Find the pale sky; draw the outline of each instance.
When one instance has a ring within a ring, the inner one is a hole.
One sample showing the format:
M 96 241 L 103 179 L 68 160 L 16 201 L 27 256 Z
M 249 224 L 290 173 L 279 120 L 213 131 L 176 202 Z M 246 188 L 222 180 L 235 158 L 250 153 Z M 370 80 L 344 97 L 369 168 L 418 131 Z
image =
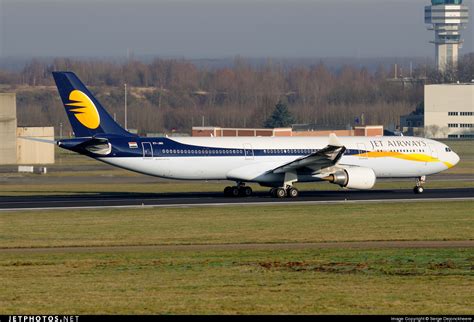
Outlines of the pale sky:
M 63 56 L 104 56 L 125 57 L 128 47 L 135 55 L 174 56 L 193 58 L 215 58 L 239 55 L 250 57 L 377 57 L 434 56 L 434 45 L 428 43 L 435 35 L 426 29 L 424 22 L 424 5 L 430 4 L 428 0 L 260 0 L 172 0 L 133 0 L 127 1 L 97 0 L 0 0 L 0 57 Z M 461 34 L 465 41 L 463 53 L 474 51 L 473 0 L 464 0 L 465 4 L 469 5 L 471 18 L 467 29 Z

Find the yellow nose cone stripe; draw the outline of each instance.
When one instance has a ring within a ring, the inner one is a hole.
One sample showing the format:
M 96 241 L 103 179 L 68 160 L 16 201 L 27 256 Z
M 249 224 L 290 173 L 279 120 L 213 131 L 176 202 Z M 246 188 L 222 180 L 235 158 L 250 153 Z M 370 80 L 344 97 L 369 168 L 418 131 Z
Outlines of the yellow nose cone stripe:
M 454 165 L 450 163 L 445 161 L 446 162 L 442 162 L 446 165 L 444 166 L 447 166 L 448 169 L 453 167 Z
M 65 105 L 75 108 L 69 108 L 69 111 L 73 112 L 77 120 L 84 126 L 90 129 L 95 129 L 99 127 L 100 123 L 100 117 L 97 108 L 88 96 L 82 92 L 78 90 L 73 90 L 69 95 L 69 100 L 72 102 Z

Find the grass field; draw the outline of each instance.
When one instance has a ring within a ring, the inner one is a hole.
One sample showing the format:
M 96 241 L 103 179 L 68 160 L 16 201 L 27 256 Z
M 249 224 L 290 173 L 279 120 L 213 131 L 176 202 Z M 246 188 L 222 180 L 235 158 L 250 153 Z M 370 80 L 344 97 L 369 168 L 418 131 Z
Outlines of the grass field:
M 86 211 L 81 210 L 24 212 L 0 212 L 1 240 L 1 247 L 39 247 L 62 246 L 181 244 L 260 243 L 313 242 L 379 240 L 466 240 L 474 238 L 474 224 L 473 201 L 461 202 L 422 202 L 403 204 L 398 203 L 330 205 L 303 206 L 299 205 L 279 206 L 235 207 L 208 207 L 160 208 L 137 210 L 119 210 L 115 209 Z
M 0 212 L 0 297 L 0 314 L 18 314 L 155 313 L 215 313 L 376 314 L 473 314 L 474 292 L 474 252 L 472 248 L 409 249 L 306 249 L 303 243 L 316 242 L 384 240 L 472 240 L 474 235 L 474 201 L 459 202 L 360 204 L 307 206 L 265 206 L 248 208 L 228 207 L 94 211 Z M 302 242 L 301 249 L 285 250 L 238 249 L 216 250 L 203 248 L 197 251 L 181 250 L 86 249 L 90 246 L 133 245 L 243 244 L 258 243 L 265 244 Z M 53 247 L 78 246 L 76 253 L 55 248 L 39 251 L 27 247 Z
M 261 313 L 322 314 L 473 314 L 474 295 L 472 291 L 474 280 L 472 269 L 474 262 L 472 250 L 463 249 L 449 250 L 349 250 L 266 251 L 142 252 L 75 254 L 66 253 L 44 254 L 9 254 L 0 256 L 0 270 L 2 314 L 63 314 L 118 313 L 171 314 Z

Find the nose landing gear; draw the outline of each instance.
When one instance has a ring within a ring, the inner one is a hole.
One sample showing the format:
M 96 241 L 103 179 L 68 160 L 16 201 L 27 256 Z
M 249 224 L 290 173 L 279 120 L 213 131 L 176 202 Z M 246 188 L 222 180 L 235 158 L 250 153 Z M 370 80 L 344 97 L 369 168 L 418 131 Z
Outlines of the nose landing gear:
M 417 178 L 416 179 L 416 185 L 413 189 L 414 193 L 416 194 L 420 194 L 424 192 L 424 188 L 423 185 L 425 184 L 426 180 L 426 176 L 422 176 Z

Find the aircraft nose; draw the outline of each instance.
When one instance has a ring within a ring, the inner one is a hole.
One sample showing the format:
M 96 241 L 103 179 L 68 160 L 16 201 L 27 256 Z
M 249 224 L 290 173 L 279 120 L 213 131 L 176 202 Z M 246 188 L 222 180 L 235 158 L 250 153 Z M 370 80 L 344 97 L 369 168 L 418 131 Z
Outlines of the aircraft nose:
M 460 160 L 460 158 L 454 151 L 453 153 L 453 163 L 452 161 L 453 166 L 457 164 Z

